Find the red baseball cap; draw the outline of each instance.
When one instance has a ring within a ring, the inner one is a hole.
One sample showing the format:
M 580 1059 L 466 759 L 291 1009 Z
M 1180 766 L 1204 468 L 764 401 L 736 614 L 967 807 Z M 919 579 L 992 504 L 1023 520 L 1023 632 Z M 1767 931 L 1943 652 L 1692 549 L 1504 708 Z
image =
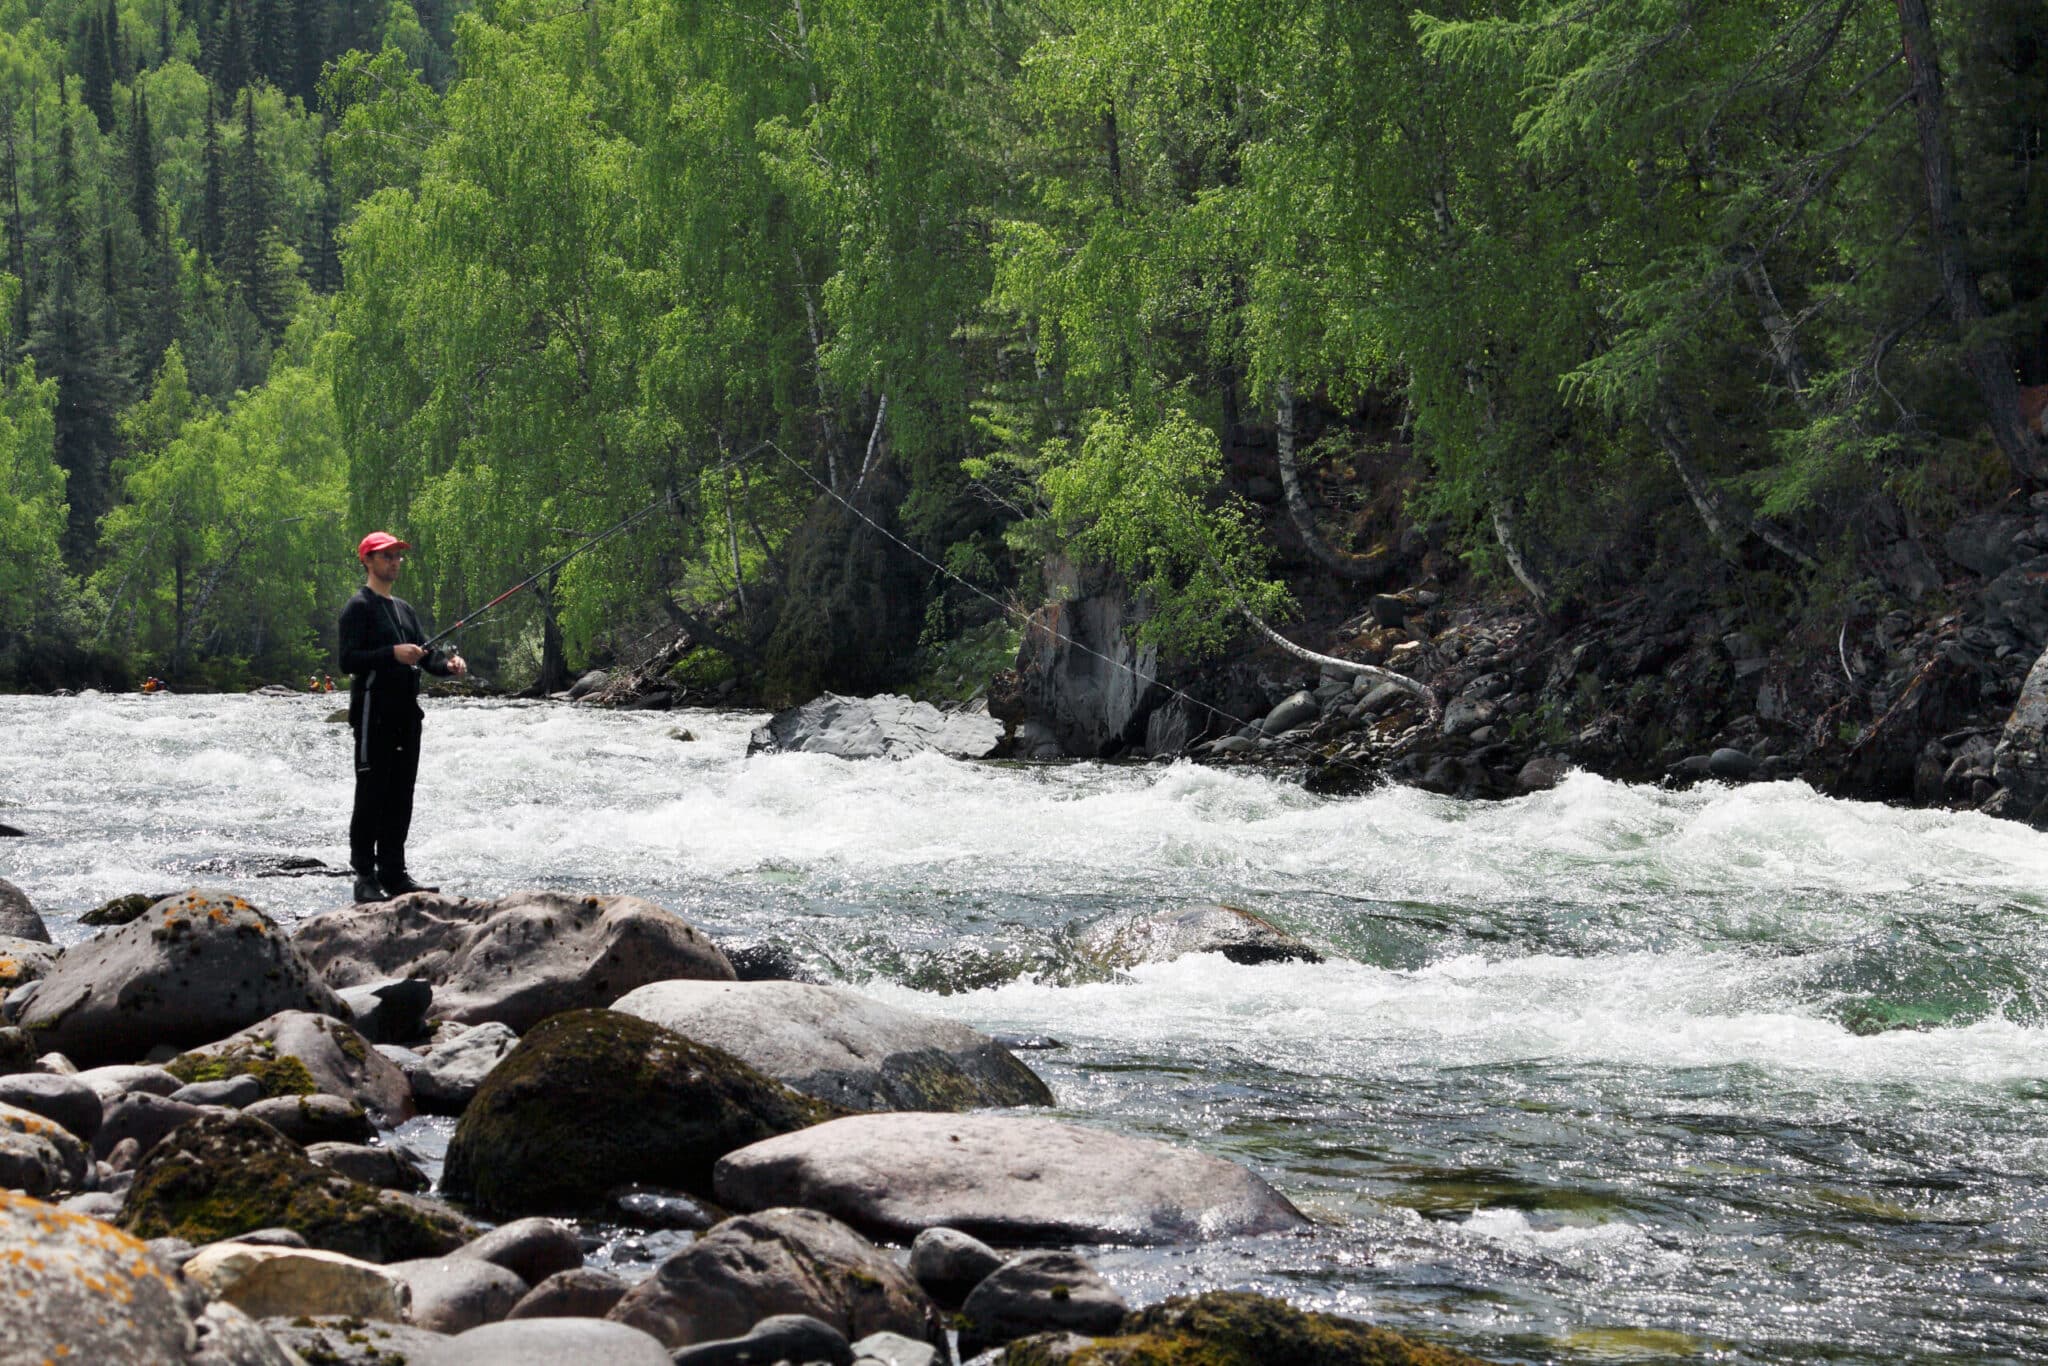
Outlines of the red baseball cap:
M 366 561 L 371 554 L 390 549 L 410 549 L 411 545 L 384 531 L 375 531 L 364 537 L 358 547 L 358 559 Z

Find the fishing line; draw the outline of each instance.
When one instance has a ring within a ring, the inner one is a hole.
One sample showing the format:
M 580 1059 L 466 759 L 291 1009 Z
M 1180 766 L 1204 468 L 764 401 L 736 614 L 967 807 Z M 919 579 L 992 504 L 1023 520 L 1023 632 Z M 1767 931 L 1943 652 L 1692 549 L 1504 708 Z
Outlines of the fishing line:
M 993 595 L 895 535 L 771 440 L 760 444 L 774 451 L 813 484 L 885 538 L 937 572 L 990 603 L 1029 629 L 1032 623 L 1031 615 Z M 1133 676 L 1141 685 L 1157 686 L 1173 697 L 1234 725 L 1240 730 L 1255 723 L 1155 678 L 1147 679 L 1132 666 L 1091 647 L 1062 631 L 1056 636 L 1068 646 Z M 1314 767 L 1331 762 L 1323 753 L 1304 742 L 1279 736 L 1269 737 L 1278 746 L 1301 751 Z

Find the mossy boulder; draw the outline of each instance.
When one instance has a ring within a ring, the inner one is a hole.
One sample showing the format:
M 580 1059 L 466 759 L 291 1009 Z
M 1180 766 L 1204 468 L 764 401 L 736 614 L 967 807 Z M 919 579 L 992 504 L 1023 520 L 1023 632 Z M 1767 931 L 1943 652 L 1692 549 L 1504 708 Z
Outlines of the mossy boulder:
M 276 1056 L 272 1046 L 216 1054 L 194 1052 L 181 1055 L 166 1064 L 166 1068 L 186 1084 L 217 1081 L 245 1075 L 254 1077 L 262 1087 L 262 1098 L 312 1094 L 319 1090 L 305 1064 L 296 1056 Z
M 591 1009 L 556 1015 L 537 1026 L 490 1072 L 463 1115 L 447 1153 L 442 1186 L 450 1194 L 496 1214 L 571 1213 L 597 1206 L 609 1190 L 635 1182 L 709 1195 L 713 1165 L 727 1152 L 831 1118 L 836 1111 L 773 1080 L 729 1054 L 639 1019 L 609 1010 Z
M 125 925 L 141 917 L 150 907 L 170 894 L 166 893 L 147 894 L 143 893 L 132 893 L 111 898 L 80 916 L 79 923 L 98 928 Z
M 351 1023 L 326 1015 L 290 1009 L 171 1061 L 168 1069 L 189 1081 L 210 1080 L 247 1073 L 264 1082 L 266 1098 L 317 1091 L 353 1102 L 394 1126 L 416 1113 L 411 1087 L 402 1071 L 376 1049 Z M 309 1085 L 300 1086 L 301 1075 Z
M 200 1245 L 262 1228 L 283 1227 L 298 1231 L 313 1247 L 378 1262 L 440 1256 L 462 1245 L 473 1232 L 465 1220 L 398 1199 L 311 1162 L 299 1148 L 263 1122 L 239 1114 L 202 1116 L 179 1127 L 151 1149 L 138 1168 L 124 1206 L 121 1226 L 140 1238 L 179 1237 Z
M 1212 1292 L 1198 1296 L 1170 1299 L 1129 1316 L 1117 1336 L 1096 1339 L 1090 1346 L 1075 1347 L 1065 1334 L 1012 1342 L 1000 1360 L 1002 1366 L 1193 1366 L 1269 1366 L 1282 1361 L 1292 1366 L 1483 1366 L 1481 1360 L 1445 1347 L 1423 1343 L 1348 1318 L 1303 1311 L 1277 1299 L 1246 1292 Z
M 61 1052 L 83 1067 L 136 1060 L 157 1046 L 189 1047 L 206 1044 L 288 1009 L 348 1018 L 347 1006 L 317 976 L 275 922 L 240 896 L 194 889 L 153 904 L 142 917 L 65 950 L 31 997 L 16 1023 L 36 1035 L 42 1048 Z

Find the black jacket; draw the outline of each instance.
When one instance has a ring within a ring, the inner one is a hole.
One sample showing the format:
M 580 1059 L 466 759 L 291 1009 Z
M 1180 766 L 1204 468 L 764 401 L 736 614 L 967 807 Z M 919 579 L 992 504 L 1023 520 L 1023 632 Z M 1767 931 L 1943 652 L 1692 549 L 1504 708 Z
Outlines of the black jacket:
M 401 643 L 424 644 L 426 635 L 413 608 L 403 600 L 382 597 L 365 585 L 346 603 L 338 623 L 338 652 L 340 667 L 351 675 L 350 723 L 360 737 L 368 729 L 383 731 L 416 727 L 423 714 L 417 702 L 419 667 L 444 677 L 450 669 L 437 650 L 429 653 L 418 667 L 397 663 L 392 647 Z

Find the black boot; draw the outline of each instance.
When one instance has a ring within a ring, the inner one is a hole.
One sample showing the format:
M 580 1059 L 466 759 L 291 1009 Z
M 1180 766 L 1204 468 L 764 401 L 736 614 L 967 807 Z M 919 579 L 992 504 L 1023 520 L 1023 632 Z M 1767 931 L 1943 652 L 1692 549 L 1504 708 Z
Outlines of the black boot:
M 419 884 L 405 870 L 401 869 L 395 872 L 381 875 L 380 880 L 384 893 L 388 897 L 395 897 L 414 892 L 438 892 L 438 887 Z
M 354 879 L 353 899 L 358 904 L 381 902 L 387 898 L 376 878 L 359 872 Z

